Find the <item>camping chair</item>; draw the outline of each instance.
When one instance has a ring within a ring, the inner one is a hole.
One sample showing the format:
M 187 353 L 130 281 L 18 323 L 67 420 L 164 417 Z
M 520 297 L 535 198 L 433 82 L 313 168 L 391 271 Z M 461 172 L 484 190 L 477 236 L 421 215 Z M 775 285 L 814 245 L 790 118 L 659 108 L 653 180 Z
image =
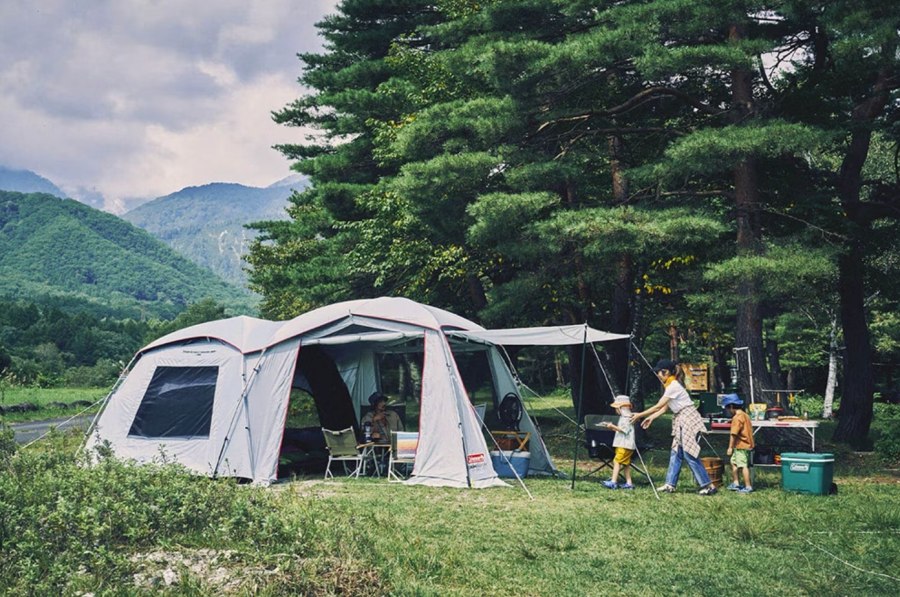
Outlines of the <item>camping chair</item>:
M 589 457 L 599 461 L 600 465 L 585 476 L 590 476 L 607 467 L 611 468 L 615 454 L 613 443 L 615 431 L 598 425 L 598 423 L 605 422 L 615 423 L 618 419 L 614 417 L 588 414 L 584 416 L 585 436 L 585 441 Z
M 419 432 L 391 431 L 391 447 L 388 466 L 388 480 L 399 481 L 403 480 L 396 472 L 394 466 L 398 464 L 408 465 L 414 464 L 418 441 Z
M 585 415 L 584 421 L 585 427 L 585 439 L 588 452 L 590 457 L 599 460 L 601 464 L 585 476 L 590 476 L 607 467 L 612 469 L 615 452 L 613 445 L 615 430 L 597 426 L 598 423 L 605 422 L 617 424 L 618 416 L 590 415 Z M 645 477 L 652 483 L 648 471 L 638 466 L 634 458 L 630 465 L 633 472 L 637 472 Z
M 519 430 L 519 425 L 523 415 L 523 408 L 518 394 L 511 392 L 506 394 L 499 404 L 497 411 L 497 417 L 504 430 L 490 432 L 496 445 L 503 450 L 515 450 L 526 451 L 530 437 L 530 432 L 523 432 Z
M 335 478 L 330 468 L 333 461 L 340 461 L 344 464 L 345 472 L 347 472 L 347 462 L 353 462 L 357 464 L 349 476 L 358 478 L 361 473 L 365 474 L 365 459 L 373 456 L 371 449 L 371 443 L 363 444 L 358 444 L 353 428 L 349 427 L 339 431 L 322 428 L 329 455 L 324 479 Z

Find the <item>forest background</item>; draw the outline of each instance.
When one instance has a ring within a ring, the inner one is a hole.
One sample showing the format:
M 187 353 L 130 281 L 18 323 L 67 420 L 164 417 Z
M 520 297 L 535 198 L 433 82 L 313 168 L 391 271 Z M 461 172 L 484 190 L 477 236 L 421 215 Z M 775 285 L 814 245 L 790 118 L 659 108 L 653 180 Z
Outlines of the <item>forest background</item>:
M 715 363 L 717 386 L 727 386 L 735 347 L 752 362 L 754 389 L 818 388 L 829 402 L 840 364 L 840 417 L 834 439 L 863 444 L 870 430 L 876 389 L 891 396 L 900 329 L 897 313 L 898 114 L 900 6 L 882 2 L 648 0 L 611 3 L 579 0 L 348 0 L 319 25 L 327 51 L 301 56 L 306 93 L 274 116 L 282 124 L 315 130 L 301 143 L 278 147 L 314 184 L 291 199 L 290 221 L 266 223 L 250 255 L 251 286 L 263 296 L 263 315 L 283 318 L 341 299 L 394 293 L 450 309 L 490 326 L 580 323 L 631 335 L 644 354 Z M 634 346 L 606 354 L 615 387 L 642 398 L 643 389 L 630 378 L 643 367 Z M 598 370 L 584 378 L 585 394 L 602 404 L 605 382 Z M 750 375 L 742 375 L 741 394 L 749 395 Z
M 893 372 L 900 355 L 900 318 L 897 314 L 898 226 L 898 114 L 900 6 L 873 0 L 859 2 L 650 0 L 609 3 L 583 0 L 346 0 L 318 28 L 326 41 L 324 54 L 302 54 L 301 97 L 273 115 L 277 122 L 311 132 L 299 143 L 277 147 L 313 185 L 290 199 L 290 220 L 255 224 L 261 233 L 248 256 L 250 287 L 262 296 L 261 316 L 284 319 L 337 300 L 397 294 L 451 310 L 490 326 L 578 323 L 634 335 L 634 346 L 606 352 L 602 362 L 616 389 L 642 400 L 649 390 L 638 381 L 643 355 L 712 364 L 718 389 L 729 385 L 736 353 L 752 360 L 754 390 L 802 389 L 825 396 L 826 415 L 836 386 L 841 412 L 834 439 L 865 446 L 877 401 L 897 397 Z M 0 309 L 6 329 L 29 330 L 28 351 L 0 350 L 19 382 L 58 385 L 112 373 L 150 338 L 187 324 L 225 315 L 214 300 L 196 304 L 174 321 L 136 322 L 11 300 Z M 603 370 L 591 370 L 582 382 L 595 410 L 608 396 Z M 748 396 L 750 378 L 742 375 L 740 392 Z M 580 377 L 566 376 L 580 394 Z

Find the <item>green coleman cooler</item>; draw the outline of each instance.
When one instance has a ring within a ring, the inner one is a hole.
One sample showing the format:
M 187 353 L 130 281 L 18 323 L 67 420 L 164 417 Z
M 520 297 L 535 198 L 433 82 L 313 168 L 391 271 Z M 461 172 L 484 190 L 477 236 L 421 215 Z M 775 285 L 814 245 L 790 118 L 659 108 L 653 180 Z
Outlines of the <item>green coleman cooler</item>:
M 782 489 L 786 491 L 791 491 L 821 495 L 829 495 L 832 486 L 834 457 L 831 453 L 787 453 L 781 453 Z

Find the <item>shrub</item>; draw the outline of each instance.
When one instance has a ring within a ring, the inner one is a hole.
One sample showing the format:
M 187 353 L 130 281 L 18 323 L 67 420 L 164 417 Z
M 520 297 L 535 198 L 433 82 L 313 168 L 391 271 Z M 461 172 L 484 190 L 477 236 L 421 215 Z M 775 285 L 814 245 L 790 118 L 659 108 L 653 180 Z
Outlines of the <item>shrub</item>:
M 9 464 L 13 456 L 17 450 L 17 445 L 14 438 L 14 431 L 4 423 L 0 421 L 0 469 L 5 469 Z
M 874 445 L 875 450 L 884 461 L 891 462 L 900 462 L 900 405 L 881 403 L 875 403 L 874 408 L 874 417 L 872 426 Z
M 63 384 L 68 387 L 84 388 L 105 387 L 111 386 L 116 380 L 122 368 L 121 364 L 110 359 L 100 359 L 94 366 L 85 366 L 73 367 L 65 371 L 63 375 Z
M 266 558 L 277 552 L 281 566 L 293 562 L 300 579 L 289 575 L 264 575 L 262 582 L 275 594 L 319 594 L 312 583 L 326 560 L 371 544 L 368 538 L 358 536 L 359 528 L 334 522 L 352 520 L 352 514 L 341 508 L 310 503 L 289 507 L 292 496 L 283 492 L 265 491 L 227 479 L 212 479 L 191 474 L 176 464 L 134 465 L 96 454 L 97 463 L 90 467 L 68 447 L 52 444 L 14 454 L 10 434 L 0 434 L 0 496 L 0 594 L 73 594 L 102 587 L 134 587 L 135 574 L 144 571 L 148 556 L 160 552 L 176 561 L 199 546 L 214 546 L 218 553 L 234 552 L 230 564 L 238 568 L 233 578 L 242 579 L 241 569 L 256 570 L 270 567 Z M 347 560 L 359 561 L 358 552 Z M 180 582 L 194 582 L 183 575 Z M 66 434 L 56 437 L 65 442 Z

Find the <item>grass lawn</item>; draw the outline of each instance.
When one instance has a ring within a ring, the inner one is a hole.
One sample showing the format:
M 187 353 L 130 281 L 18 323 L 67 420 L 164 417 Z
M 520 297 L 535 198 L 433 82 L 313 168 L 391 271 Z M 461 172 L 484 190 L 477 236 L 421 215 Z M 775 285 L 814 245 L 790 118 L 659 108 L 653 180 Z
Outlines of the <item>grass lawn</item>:
M 300 478 L 263 488 L 201 478 L 115 466 L 85 469 L 67 464 L 61 453 L 69 453 L 79 438 L 61 435 L 14 458 L 7 491 L 0 473 L 0 537 L 13 555 L 1 562 L 0 593 L 16 590 L 29 573 L 51 579 L 39 585 L 61 593 L 144 594 L 383 595 L 527 595 L 900 595 L 900 475 L 872 454 L 860 454 L 828 443 L 832 431 L 825 422 L 818 435 L 819 451 L 834 451 L 838 495 L 816 496 L 782 492 L 777 468 L 757 472 L 755 493 L 746 496 L 724 491 L 709 497 L 696 495 L 687 468 L 683 469 L 678 493 L 657 498 L 644 480 L 635 491 L 610 491 L 601 486 L 597 476 L 579 480 L 526 478 L 533 500 L 519 487 L 465 490 L 405 486 L 375 478 L 324 480 L 317 476 Z M 531 404 L 559 470 L 570 474 L 575 441 L 564 413 L 571 417 L 571 406 L 565 398 L 547 398 Z M 650 438 L 658 447 L 645 453 L 654 481 L 661 483 L 668 458 L 668 418 L 656 420 Z M 589 471 L 595 463 L 579 461 L 579 475 Z M 4 533 L 11 520 L 17 522 L 17 534 Z M 41 557 L 59 542 L 44 565 Z M 178 579 L 166 586 L 167 570 Z
M 91 414 L 97 412 L 99 404 L 93 407 L 87 407 L 100 401 L 109 393 L 109 388 L 47 388 L 12 387 L 3 389 L 0 404 L 0 408 L 7 409 L 14 405 L 29 404 L 37 406 L 38 410 L 19 412 L 3 412 L 0 416 L 0 420 L 9 423 L 48 419 L 71 416 L 87 409 L 83 414 Z

